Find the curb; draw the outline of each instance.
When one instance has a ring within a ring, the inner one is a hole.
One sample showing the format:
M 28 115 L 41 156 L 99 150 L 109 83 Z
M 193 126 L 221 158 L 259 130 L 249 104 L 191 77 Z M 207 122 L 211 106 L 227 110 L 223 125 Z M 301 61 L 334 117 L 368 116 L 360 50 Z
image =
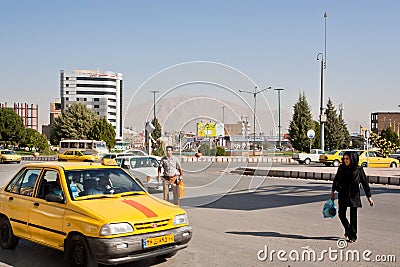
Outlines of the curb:
M 292 171 L 276 170 L 270 169 L 272 170 L 266 170 L 254 168 L 248 168 L 240 167 L 230 172 L 233 173 L 254 176 L 263 176 L 278 177 L 303 179 L 322 180 L 329 181 L 333 181 L 334 177 L 335 177 L 335 173 L 324 173 L 314 172 Z M 386 176 L 371 176 L 367 175 L 367 179 L 369 183 L 378 184 L 389 185 L 393 185 L 400 186 L 400 177 Z

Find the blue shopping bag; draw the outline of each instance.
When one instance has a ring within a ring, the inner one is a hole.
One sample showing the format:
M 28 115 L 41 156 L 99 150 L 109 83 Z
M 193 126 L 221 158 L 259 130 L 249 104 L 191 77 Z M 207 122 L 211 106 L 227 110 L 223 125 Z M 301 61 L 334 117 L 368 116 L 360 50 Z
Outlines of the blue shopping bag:
M 323 207 L 323 209 L 322 213 L 325 219 L 326 218 L 334 218 L 336 216 L 337 212 L 337 208 L 334 202 L 335 201 L 330 199 L 326 201 Z

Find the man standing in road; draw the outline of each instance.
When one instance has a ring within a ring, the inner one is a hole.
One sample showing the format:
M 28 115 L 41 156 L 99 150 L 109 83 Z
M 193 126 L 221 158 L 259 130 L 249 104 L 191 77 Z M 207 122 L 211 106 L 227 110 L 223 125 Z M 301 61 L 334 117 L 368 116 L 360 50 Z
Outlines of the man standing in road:
M 167 145 L 166 150 L 167 155 L 162 158 L 160 164 L 158 168 L 158 182 L 161 183 L 161 179 L 160 176 L 162 167 L 164 171 L 163 174 L 163 194 L 164 200 L 169 201 L 169 186 L 170 184 L 173 194 L 173 203 L 179 206 L 179 196 L 178 179 L 182 179 L 182 170 L 181 165 L 178 158 L 177 158 L 172 155 L 173 147 Z M 176 176 L 179 172 L 179 177 Z

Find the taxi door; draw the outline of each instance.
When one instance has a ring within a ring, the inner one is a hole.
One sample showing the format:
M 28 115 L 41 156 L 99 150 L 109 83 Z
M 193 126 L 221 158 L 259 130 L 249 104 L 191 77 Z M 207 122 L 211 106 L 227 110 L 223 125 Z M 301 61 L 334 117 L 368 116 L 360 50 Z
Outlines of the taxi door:
M 0 197 L 2 197 L 1 202 L 4 203 L 3 209 L 3 213 L 7 215 L 14 233 L 18 236 L 29 239 L 28 220 L 29 208 L 33 200 L 33 194 L 35 187 L 36 180 L 40 173 L 41 169 L 26 169 L 21 173 L 17 174 L 18 178 L 17 176 L 7 187 L 5 191 L 8 192 Z
M 369 151 L 368 154 L 368 167 L 380 167 L 380 158 L 376 156 L 375 152 Z
M 45 199 L 46 195 L 53 192 L 59 192 L 63 194 L 65 199 L 65 190 L 59 191 L 59 189 L 63 186 L 58 184 L 57 180 L 61 178 L 59 171 L 55 169 L 45 169 L 38 184 L 38 188 L 34 200 L 31 204 L 29 215 L 29 223 L 28 227 L 32 239 L 38 242 L 51 246 L 55 248 L 62 249 L 64 245 L 64 239 L 67 235 L 63 231 L 63 222 L 66 204 L 62 203 L 48 202 Z

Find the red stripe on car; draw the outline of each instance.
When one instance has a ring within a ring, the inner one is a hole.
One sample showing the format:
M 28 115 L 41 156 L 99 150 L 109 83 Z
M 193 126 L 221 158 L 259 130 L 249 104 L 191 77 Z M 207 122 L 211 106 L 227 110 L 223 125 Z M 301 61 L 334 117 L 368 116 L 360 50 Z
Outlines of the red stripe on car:
M 141 212 L 148 217 L 157 217 L 158 215 L 153 211 L 147 207 L 133 200 L 123 200 L 123 202 L 135 208 Z

